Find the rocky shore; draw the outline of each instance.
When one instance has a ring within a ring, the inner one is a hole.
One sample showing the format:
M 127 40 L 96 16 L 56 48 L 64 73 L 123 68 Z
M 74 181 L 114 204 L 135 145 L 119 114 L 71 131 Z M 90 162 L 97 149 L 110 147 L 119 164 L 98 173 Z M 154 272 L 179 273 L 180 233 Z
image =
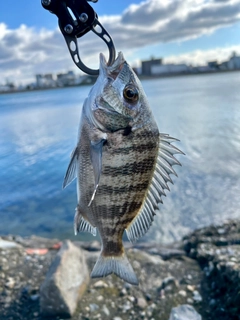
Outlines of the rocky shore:
M 126 242 L 127 254 L 139 279 L 140 285 L 136 287 L 130 285 L 113 275 L 102 279 L 89 279 L 89 274 L 99 254 L 100 244 L 96 242 L 87 243 L 77 241 L 73 242 L 67 241 L 62 242 L 57 239 L 48 239 L 36 237 L 23 238 L 18 236 L 5 236 L 0 238 L 0 320 L 18 320 L 56 319 L 71 318 L 75 320 L 99 319 L 124 320 L 135 319 L 188 320 L 230 320 L 240 320 L 240 221 L 229 221 L 219 226 L 211 226 L 197 230 L 185 237 L 179 242 L 164 246 L 154 243 L 138 243 L 133 246 Z

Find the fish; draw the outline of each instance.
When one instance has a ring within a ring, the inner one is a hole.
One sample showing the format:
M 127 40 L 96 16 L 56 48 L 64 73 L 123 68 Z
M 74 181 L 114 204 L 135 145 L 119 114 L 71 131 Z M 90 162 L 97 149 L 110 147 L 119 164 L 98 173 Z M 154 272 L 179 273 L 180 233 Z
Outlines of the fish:
M 159 205 L 162 201 L 162 197 L 166 195 L 165 190 L 169 190 L 168 182 L 173 183 L 170 174 L 177 175 L 172 166 L 181 165 L 174 155 L 184 153 L 171 143 L 179 140 L 160 132 L 139 79 L 125 59 L 121 51 L 112 65 L 107 65 L 104 55 L 100 53 L 100 62 L 99 75 L 83 105 L 76 148 L 72 153 L 63 184 L 63 189 L 77 177 L 77 205 L 74 220 L 74 227 L 75 235 L 79 232 L 89 232 L 96 235 L 98 229 L 101 240 L 101 250 L 100 255 L 91 273 L 92 278 L 104 277 L 113 273 L 125 281 L 133 285 L 139 285 L 137 277 L 125 253 L 122 238 L 125 231 L 130 241 L 135 242 L 148 231 L 159 209 Z

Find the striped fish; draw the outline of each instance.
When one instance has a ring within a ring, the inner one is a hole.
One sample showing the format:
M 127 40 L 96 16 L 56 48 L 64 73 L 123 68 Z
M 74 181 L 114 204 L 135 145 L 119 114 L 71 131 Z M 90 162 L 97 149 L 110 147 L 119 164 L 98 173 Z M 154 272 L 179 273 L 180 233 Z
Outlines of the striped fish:
M 120 52 L 113 65 L 107 66 L 104 56 L 100 54 L 100 74 L 83 106 L 77 146 L 73 152 L 64 180 L 63 187 L 65 187 L 77 177 L 77 184 L 78 204 L 76 210 L 74 222 L 75 235 L 81 231 L 86 231 L 96 235 L 96 228 L 100 235 L 102 243 L 101 253 L 95 265 L 91 274 L 93 278 L 106 276 L 113 273 L 129 283 L 137 285 L 138 280 L 125 254 L 122 239 L 125 230 L 130 241 L 134 242 L 148 231 L 165 193 L 165 189 L 169 190 L 167 182 L 172 182 L 170 174 L 176 175 L 172 165 L 181 165 L 173 155 L 182 152 L 171 144 L 175 139 L 166 134 L 161 134 L 153 117 L 144 92 L 139 80 Z

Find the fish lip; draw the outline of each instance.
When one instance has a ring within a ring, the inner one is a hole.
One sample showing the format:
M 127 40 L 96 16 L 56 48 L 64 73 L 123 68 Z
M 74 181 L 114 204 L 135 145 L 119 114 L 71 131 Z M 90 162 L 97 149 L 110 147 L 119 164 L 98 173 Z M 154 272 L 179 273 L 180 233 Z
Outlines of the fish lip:
M 122 52 L 119 52 L 117 57 L 113 64 L 112 65 L 108 65 L 105 57 L 103 53 L 100 53 L 100 72 L 108 77 L 110 77 L 115 80 L 121 71 L 126 61 L 124 57 Z

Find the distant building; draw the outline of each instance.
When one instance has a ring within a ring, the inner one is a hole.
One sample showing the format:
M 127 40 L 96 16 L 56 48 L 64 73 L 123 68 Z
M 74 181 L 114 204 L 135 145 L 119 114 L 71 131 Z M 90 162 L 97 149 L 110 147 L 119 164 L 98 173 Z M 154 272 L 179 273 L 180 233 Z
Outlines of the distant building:
M 228 64 L 228 69 L 231 70 L 240 69 L 240 56 L 237 56 L 235 52 L 233 52 L 232 57 L 229 59 Z
M 213 68 L 211 68 L 207 65 L 205 66 L 198 66 L 194 68 L 194 72 L 201 73 L 203 73 L 214 72 Z
M 228 62 L 230 61 L 225 61 L 220 64 L 219 65 L 219 69 L 223 71 L 229 70 L 228 69 Z
M 154 66 L 158 66 L 162 64 L 162 59 L 150 59 L 152 60 L 142 61 L 142 75 L 149 76 L 153 75 L 152 74 L 151 71 L 152 73 L 152 67 Z
M 36 86 L 39 88 L 51 87 L 55 87 L 56 86 L 56 82 L 54 81 L 53 76 L 52 74 L 44 74 L 46 75 L 37 74 L 36 77 Z
M 60 86 L 68 86 L 75 85 L 76 83 L 76 79 L 75 75 L 73 71 L 68 71 L 67 73 L 63 73 L 57 74 L 57 84 Z
M 219 65 L 217 61 L 211 61 L 209 62 L 208 63 L 208 67 L 212 69 L 218 69 Z
M 0 83 L 0 92 L 4 92 L 13 91 L 16 89 L 15 85 L 12 83 L 7 82 L 5 85 L 1 85 Z
M 151 74 L 154 75 L 172 74 L 187 73 L 189 72 L 191 68 L 185 64 L 166 64 L 162 65 L 152 65 L 151 68 Z

